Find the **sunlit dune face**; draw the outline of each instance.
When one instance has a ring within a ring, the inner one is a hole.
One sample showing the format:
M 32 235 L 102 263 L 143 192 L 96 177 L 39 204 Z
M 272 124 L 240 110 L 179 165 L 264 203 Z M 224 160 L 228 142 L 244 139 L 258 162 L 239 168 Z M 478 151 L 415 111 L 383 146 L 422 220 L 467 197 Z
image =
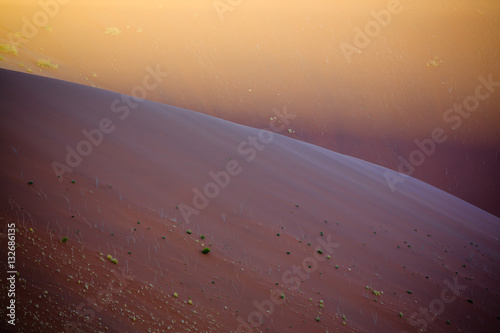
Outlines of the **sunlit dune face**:
M 61 4 L 43 27 L 22 45 L 21 58 L 31 65 L 35 56 L 46 56 L 62 64 L 59 73 L 41 73 L 53 75 L 128 93 L 135 83 L 141 81 L 144 66 L 158 64 L 171 75 L 159 91 L 152 92 L 149 98 L 203 112 L 226 114 L 244 112 L 265 116 L 274 105 L 290 104 L 298 114 L 319 116 L 334 129 L 340 116 L 348 127 L 357 127 L 356 123 L 368 121 L 387 131 L 404 133 L 409 129 L 428 130 L 427 120 L 439 121 L 443 112 L 458 98 L 469 95 L 478 75 L 493 73 L 498 65 L 493 59 L 498 47 L 494 40 L 495 22 L 493 18 L 500 8 L 489 1 L 459 4 L 452 3 L 434 4 L 400 2 L 390 7 L 386 1 L 358 3 L 307 4 L 295 2 L 269 4 L 261 1 L 241 1 L 240 5 L 216 10 L 213 3 L 202 1 L 147 2 L 127 1 L 103 3 L 92 1 Z M 2 18 L 4 34 L 19 32 L 26 25 L 20 16 L 32 21 L 41 9 L 34 1 L 8 2 Z M 376 35 L 368 38 L 368 45 L 360 48 L 356 40 L 358 28 Z M 370 12 L 388 12 L 391 7 L 396 14 L 380 18 L 385 26 L 373 24 L 378 22 Z M 401 116 L 406 126 L 395 126 Z M 498 115 L 490 114 L 496 123 Z
M 435 3 L 402 1 L 322 2 L 281 1 L 241 0 L 230 4 L 220 1 L 106 1 L 73 1 L 43 10 L 36 1 L 6 2 L 1 13 L 1 36 L 4 42 L 20 40 L 18 56 L 2 53 L 1 67 L 44 75 L 129 94 L 144 80 L 147 67 L 158 68 L 169 74 L 159 87 L 147 91 L 146 99 L 194 110 L 255 127 L 265 127 L 274 108 L 286 108 L 299 116 L 286 135 L 396 169 L 398 154 L 408 154 L 414 149 L 413 140 L 428 138 L 436 127 L 442 128 L 450 138 L 447 144 L 462 144 L 493 149 L 499 145 L 500 115 L 494 107 L 500 104 L 500 93 L 493 92 L 468 116 L 447 113 L 456 104 L 473 95 L 481 77 L 499 81 L 498 40 L 500 4 L 492 1 Z M 37 66 L 38 59 L 48 59 L 59 66 L 56 70 Z M 450 158 L 441 155 L 444 163 Z

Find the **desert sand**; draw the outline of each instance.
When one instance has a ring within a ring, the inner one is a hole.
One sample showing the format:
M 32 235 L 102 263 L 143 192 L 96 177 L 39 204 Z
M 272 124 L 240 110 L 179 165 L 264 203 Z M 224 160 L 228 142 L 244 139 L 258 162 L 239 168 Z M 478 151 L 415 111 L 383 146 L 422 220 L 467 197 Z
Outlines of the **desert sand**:
M 0 203 L 1 327 L 10 332 L 419 332 L 500 332 L 500 214 L 499 139 L 500 69 L 497 59 L 500 6 L 492 1 L 381 1 L 341 2 L 188 1 L 20 1 L 0 3 Z M 422 162 L 406 176 L 398 172 L 402 159 Z M 15 298 L 15 327 L 9 323 L 7 304 Z M 380 25 L 362 44 L 357 33 Z M 10 259 L 10 238 L 15 237 L 15 264 Z
M 15 55 L 2 53 L 1 67 L 98 87 L 130 95 L 146 74 L 145 68 L 158 66 L 169 75 L 158 88 L 148 92 L 147 99 L 204 113 L 252 127 L 266 127 L 273 108 L 286 106 L 299 116 L 285 135 L 395 170 L 419 148 L 414 141 L 429 138 L 434 128 L 442 128 L 447 138 L 411 172 L 411 176 L 424 181 L 500 217 L 499 137 L 500 125 L 498 82 L 492 92 L 468 118 L 463 118 L 459 126 L 444 120 L 445 113 L 474 93 L 480 76 L 500 82 L 500 66 L 497 60 L 500 5 L 491 0 L 473 1 L 430 0 L 305 2 L 297 1 L 230 1 L 232 5 L 214 8 L 223 1 L 180 0 L 162 1 L 62 1 L 45 9 L 35 0 L 6 1 L 0 14 L 0 43 L 17 43 L 19 53 Z M 39 59 L 47 59 L 58 65 L 58 70 L 36 66 Z M 390 3 L 398 4 L 388 18 L 383 15 L 389 11 Z M 371 27 L 371 36 L 364 33 Z M 367 36 L 364 41 L 359 30 Z
M 2 151 L 0 207 L 4 224 L 16 223 L 18 281 L 18 330 L 25 332 L 73 331 L 78 332 L 189 332 L 250 332 L 254 324 L 260 331 L 315 332 L 412 332 L 419 328 L 434 331 L 493 332 L 499 328 L 499 218 L 419 180 L 408 178 L 395 193 L 387 189 L 382 167 L 271 132 L 244 126 L 188 110 L 144 100 L 123 119 L 109 107 L 121 94 L 30 74 L 1 70 L 1 132 Z M 66 145 L 85 152 L 84 132 L 98 128 L 113 132 L 105 133 L 79 165 L 57 177 L 52 162 L 66 163 Z M 203 192 L 209 183 L 206 208 L 203 200 L 194 203 L 196 188 Z M 268 125 L 280 129 L 281 122 L 275 119 Z M 5 281 L 2 277 L 2 297 L 6 296 Z M 207 255 L 200 252 L 204 247 L 212 249 Z M 114 265 L 106 256 L 118 260 Z

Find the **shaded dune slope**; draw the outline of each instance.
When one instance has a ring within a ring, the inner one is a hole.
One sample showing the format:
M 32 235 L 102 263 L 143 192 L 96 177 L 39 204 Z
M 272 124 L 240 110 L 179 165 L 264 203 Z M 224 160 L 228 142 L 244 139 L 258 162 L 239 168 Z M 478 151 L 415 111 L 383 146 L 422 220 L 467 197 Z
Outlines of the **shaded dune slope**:
M 461 200 L 416 179 L 409 178 L 392 193 L 384 178 L 385 168 L 280 135 L 262 131 L 198 113 L 148 101 L 123 103 L 119 94 L 67 82 L 0 70 L 1 220 L 18 226 L 18 316 L 25 331 L 41 330 L 142 332 L 147 331 L 203 332 L 242 331 L 259 321 L 259 330 L 299 332 L 353 331 L 360 332 L 408 332 L 424 327 L 429 331 L 494 331 L 499 329 L 500 219 Z M 91 152 L 69 171 L 56 175 L 52 162 L 66 164 L 67 146 L 75 149 L 86 136 L 81 132 L 101 127 L 110 133 L 95 136 Z M 195 194 L 209 183 L 205 200 Z M 439 309 L 438 316 L 420 312 L 424 308 Z M 119 261 L 116 265 L 105 258 L 108 254 Z M 212 250 L 207 256 L 200 252 L 205 246 Z M 273 126 L 280 127 L 280 121 L 273 119 Z

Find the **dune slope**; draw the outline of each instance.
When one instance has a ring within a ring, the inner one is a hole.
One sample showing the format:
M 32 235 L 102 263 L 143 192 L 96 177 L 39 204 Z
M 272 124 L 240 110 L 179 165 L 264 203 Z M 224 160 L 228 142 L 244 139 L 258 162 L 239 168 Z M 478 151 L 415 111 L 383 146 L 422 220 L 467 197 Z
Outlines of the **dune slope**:
M 413 178 L 405 178 L 394 193 L 388 189 L 385 168 L 280 135 L 284 122 L 293 122 L 293 116 L 280 109 L 268 125 L 276 132 L 258 130 L 187 110 L 148 101 L 137 101 L 120 94 L 62 81 L 8 71 L 0 70 L 1 177 L 0 212 L 2 220 L 2 272 L 8 271 L 5 260 L 7 224 L 16 223 L 17 327 L 23 331 L 110 332 L 248 332 L 252 331 L 291 332 L 410 332 L 419 329 L 430 331 L 494 332 L 500 328 L 499 283 L 500 219 L 457 198 Z M 7 303 L 6 280 L 2 276 L 2 305 Z
M 457 1 L 402 1 L 398 15 L 387 12 L 388 0 L 340 1 L 276 1 L 271 4 L 266 0 L 239 1 L 173 0 L 125 1 L 121 0 L 91 1 L 22 0 L 5 3 L 0 12 L 0 45 L 16 46 L 17 53 L 0 46 L 0 67 L 64 80 L 127 94 L 142 81 L 147 66 L 160 66 L 168 75 L 160 85 L 148 92 L 147 99 L 196 111 L 252 127 L 266 126 L 272 107 L 286 105 L 298 116 L 285 135 L 398 171 L 401 161 L 422 150 L 415 142 L 429 139 L 434 128 L 442 128 L 447 139 L 414 161 L 410 175 L 500 217 L 500 207 L 496 198 L 500 197 L 500 150 L 499 75 L 500 71 L 498 35 L 500 28 L 500 2 L 488 0 Z M 492 78 L 485 96 L 470 116 L 456 109 L 475 94 L 481 78 Z M 376 36 L 362 34 L 370 26 L 380 29 Z M 376 12 L 387 17 L 387 25 L 379 26 Z M 49 60 L 56 68 L 38 65 L 41 59 Z

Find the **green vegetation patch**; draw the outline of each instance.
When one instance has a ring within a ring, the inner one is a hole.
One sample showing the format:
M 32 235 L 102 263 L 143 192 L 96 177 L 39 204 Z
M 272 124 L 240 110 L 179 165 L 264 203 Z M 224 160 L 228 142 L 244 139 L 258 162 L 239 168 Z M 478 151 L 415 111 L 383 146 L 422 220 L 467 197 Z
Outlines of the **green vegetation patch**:
M 114 264 L 118 264 L 118 260 L 115 258 L 114 258 L 109 254 L 108 253 L 107 258 L 108 260 Z
M 54 64 L 48 59 L 39 59 L 36 64 L 40 67 L 44 68 L 53 69 L 58 69 L 58 64 Z
M 10 44 L 0 44 L 0 52 L 13 54 L 14 55 L 18 55 L 18 53 L 17 49 L 14 45 Z
M 122 32 L 119 29 L 119 28 L 112 26 L 114 27 L 107 27 L 104 32 L 104 33 L 109 35 L 116 36 L 120 34 Z

